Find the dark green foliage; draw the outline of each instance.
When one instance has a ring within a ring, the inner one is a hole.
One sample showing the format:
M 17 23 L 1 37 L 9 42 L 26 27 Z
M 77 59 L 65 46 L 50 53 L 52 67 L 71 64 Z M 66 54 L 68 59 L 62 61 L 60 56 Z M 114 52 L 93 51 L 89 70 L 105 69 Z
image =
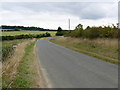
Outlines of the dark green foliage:
M 44 35 L 44 37 L 50 37 L 52 35 L 50 33 L 46 32 Z
M 63 33 L 62 32 L 58 32 L 57 31 L 56 36 L 63 36 Z
M 33 34 L 23 35 L 25 34 L 20 35 L 10 36 L 1 36 L 0 38 L 2 38 L 2 40 L 9 40 L 22 39 L 35 38 L 48 37 L 52 36 L 49 34 L 51 33 L 46 32 L 45 34 L 39 34 L 35 35 Z
M 78 24 L 75 29 L 76 30 L 78 30 L 83 29 L 83 25 L 82 24 Z
M 3 62 L 13 54 L 14 50 L 15 49 L 11 46 L 3 46 L 2 49 L 2 60 Z
M 68 31 L 64 31 L 66 30 L 59 32 L 56 33 L 56 36 L 63 36 L 64 35 L 65 36 L 67 32 L 68 34 Z
M 58 27 L 57 31 L 56 36 L 63 36 L 63 32 L 61 27 Z
M 15 28 L 14 31 L 21 31 L 17 28 Z
M 82 37 L 83 35 L 83 25 L 80 24 L 76 26 L 75 30 L 71 31 L 68 31 L 65 35 L 65 36 L 78 37 Z
M 118 31 L 117 27 L 113 25 L 114 26 L 109 27 L 111 26 L 107 26 L 101 27 L 102 26 L 96 27 L 89 27 L 89 26 L 85 29 L 83 31 L 82 25 L 80 24 L 75 28 L 76 29 L 72 31 L 68 31 L 65 36 L 78 37 L 88 38 L 92 39 L 97 38 L 118 38 Z
M 38 27 L 33 27 L 35 26 L 30 27 L 20 26 L 12 26 L 2 25 L 1 28 L 4 29 L 14 29 L 9 31 L 17 31 L 21 30 L 34 31 L 54 31 L 56 30 L 51 30 Z
M 58 27 L 58 32 L 62 31 L 62 28 L 60 27 Z

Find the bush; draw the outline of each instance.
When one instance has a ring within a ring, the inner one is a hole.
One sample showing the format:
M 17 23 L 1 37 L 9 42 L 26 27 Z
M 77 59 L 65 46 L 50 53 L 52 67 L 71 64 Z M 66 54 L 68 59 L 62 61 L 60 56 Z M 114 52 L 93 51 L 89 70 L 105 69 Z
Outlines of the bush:
M 57 31 L 56 36 L 62 36 L 64 34 L 62 32 L 58 32 Z
M 92 27 L 92 29 L 91 27 L 87 33 L 88 35 L 87 34 L 88 38 L 92 38 L 90 39 L 94 38 L 98 38 L 100 34 L 100 32 L 97 28 L 96 30 L 96 27 Z
M 50 33 L 46 32 L 45 35 L 45 37 L 50 37 L 52 35 Z

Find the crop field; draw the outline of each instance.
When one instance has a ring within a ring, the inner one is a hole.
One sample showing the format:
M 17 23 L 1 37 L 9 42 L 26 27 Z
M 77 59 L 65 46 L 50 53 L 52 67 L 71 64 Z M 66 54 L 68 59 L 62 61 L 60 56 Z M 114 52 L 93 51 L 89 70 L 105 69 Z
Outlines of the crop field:
M 27 34 L 43 34 L 47 32 L 51 34 L 53 37 L 56 33 L 56 31 L 9 31 L 7 32 L 2 32 L 2 36 L 12 36 L 24 34 L 24 35 Z

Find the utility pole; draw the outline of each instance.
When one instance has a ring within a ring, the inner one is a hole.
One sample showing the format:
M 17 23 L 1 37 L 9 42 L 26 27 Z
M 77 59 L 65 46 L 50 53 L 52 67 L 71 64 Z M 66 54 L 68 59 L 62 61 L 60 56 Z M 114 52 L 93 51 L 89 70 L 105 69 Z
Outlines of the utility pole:
M 70 19 L 68 19 L 68 28 L 70 31 Z

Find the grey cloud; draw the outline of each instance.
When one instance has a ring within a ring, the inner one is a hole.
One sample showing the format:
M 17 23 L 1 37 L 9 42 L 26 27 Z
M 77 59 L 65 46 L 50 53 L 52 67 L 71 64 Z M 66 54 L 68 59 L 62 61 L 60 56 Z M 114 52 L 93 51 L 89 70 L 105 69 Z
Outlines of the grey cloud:
M 29 14 L 27 15 L 31 14 L 26 11 L 28 10 L 32 12 L 37 14 L 39 12 L 47 12 L 51 13 L 64 14 L 70 14 L 76 16 L 77 16 L 81 19 L 99 19 L 104 18 L 109 16 L 107 16 L 108 14 L 106 13 L 110 13 L 106 10 L 109 10 L 104 8 L 110 8 L 106 6 L 110 6 L 114 4 L 110 3 L 95 3 L 79 2 L 65 2 L 67 3 L 63 2 L 59 2 L 61 3 L 55 2 L 48 2 L 50 3 L 41 2 L 37 3 L 39 2 L 27 2 L 21 3 L 23 2 L 17 3 L 13 2 L 11 3 L 2 3 L 2 8 L 5 10 L 10 10 L 14 12 L 25 13 L 26 15 Z M 112 11 L 113 13 L 115 12 L 113 11 Z

